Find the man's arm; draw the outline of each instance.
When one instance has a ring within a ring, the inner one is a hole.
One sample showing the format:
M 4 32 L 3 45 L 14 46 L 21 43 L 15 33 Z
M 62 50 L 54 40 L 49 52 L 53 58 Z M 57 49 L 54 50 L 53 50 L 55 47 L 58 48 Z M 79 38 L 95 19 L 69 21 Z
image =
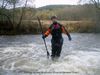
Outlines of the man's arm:
M 51 30 L 49 27 L 48 30 L 43 34 L 42 38 L 44 39 L 45 38 L 50 34 Z
M 64 26 L 62 26 L 62 30 L 68 37 L 70 41 L 72 40 L 70 35 L 68 31 L 66 30 Z
M 47 37 L 51 32 L 52 27 L 52 23 L 47 30 L 43 35 L 42 37 L 43 39 Z

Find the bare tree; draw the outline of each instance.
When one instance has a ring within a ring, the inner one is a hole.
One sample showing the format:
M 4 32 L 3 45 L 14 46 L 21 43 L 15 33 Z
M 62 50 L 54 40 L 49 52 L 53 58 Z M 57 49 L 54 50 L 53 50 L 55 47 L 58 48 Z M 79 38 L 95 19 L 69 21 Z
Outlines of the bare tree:
M 5 9 L 8 3 L 8 1 L 6 0 L 1 0 L 1 4 L 2 3 L 0 7 L 3 9 L 4 7 Z
M 5 22 L 4 17 L 6 17 L 9 22 L 12 26 L 13 29 L 14 23 L 14 17 L 16 4 L 17 2 L 18 4 L 19 0 L 2 0 L 1 9 L 0 16 L 1 14 L 1 19 L 2 25 L 4 20 Z M 11 16 L 8 16 L 12 14 L 7 12 L 6 14 L 5 10 L 7 10 L 6 7 L 10 5 L 13 5 L 13 21 L 11 20 Z
M 26 0 L 25 5 L 22 9 L 22 11 L 19 21 L 19 23 L 17 24 L 17 28 L 18 30 L 20 26 L 24 15 L 25 13 L 25 8 L 27 5 L 28 0 Z
M 100 0 L 79 0 L 79 4 L 81 2 L 85 3 L 83 2 L 87 2 L 93 4 L 95 7 L 96 16 L 95 17 L 96 24 L 95 28 L 95 32 L 100 32 Z
M 0 13 L 3 13 L 5 8 L 6 8 L 6 7 L 8 3 L 6 0 L 1 0 L 1 7 L 0 5 L 1 10 Z M 4 19 L 4 15 L 1 15 L 1 20 L 3 23 Z
M 81 2 L 86 3 L 86 2 L 94 4 L 96 8 L 98 8 L 100 11 L 100 0 L 79 0 L 79 4 Z
M 31 3 L 35 1 L 33 0 L 22 0 L 24 1 L 20 0 L 1 0 L 0 3 L 0 8 L 3 8 L 1 9 L 0 10 L 0 16 L 6 17 L 6 18 L 9 22 L 11 26 L 12 24 L 12 27 L 15 31 L 17 28 L 17 31 L 20 27 L 21 23 L 23 19 L 23 17 L 25 13 L 25 8 L 27 7 L 27 3 L 30 2 Z M 22 12 L 21 10 L 19 21 L 16 21 L 16 14 L 15 16 L 17 6 L 21 7 L 19 6 L 23 7 L 21 8 Z M 10 6 L 10 12 L 8 12 L 8 11 L 7 7 L 8 9 Z M 3 12 L 3 10 L 7 10 L 7 13 Z M 23 3 L 23 4 L 22 5 L 22 3 Z M 2 20 L 2 22 L 3 22 L 3 21 Z
M 16 20 L 14 19 L 15 17 L 15 10 L 16 4 L 20 1 L 18 0 L 7 0 L 10 5 L 13 5 L 13 25 L 15 22 L 14 21 Z
M 23 8 L 22 7 L 22 11 L 18 24 L 17 25 L 17 29 L 19 29 L 22 21 L 23 19 L 24 14 L 25 16 L 25 8 L 27 7 L 27 3 L 30 2 L 32 3 L 36 0 L 29 0 L 31 1 L 27 0 L 26 0 Z

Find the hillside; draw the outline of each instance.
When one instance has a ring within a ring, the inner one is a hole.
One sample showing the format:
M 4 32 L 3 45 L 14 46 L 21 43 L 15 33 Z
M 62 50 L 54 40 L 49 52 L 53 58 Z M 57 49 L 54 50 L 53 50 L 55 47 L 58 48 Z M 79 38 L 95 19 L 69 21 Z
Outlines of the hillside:
M 51 9 L 59 9 L 60 8 L 61 9 L 67 7 L 72 7 L 77 5 L 48 5 L 46 6 L 45 6 L 37 8 L 38 9 L 43 10 L 44 9 L 48 9 L 46 10 Z
M 37 15 L 41 16 L 42 19 L 49 19 L 49 17 L 53 15 L 56 15 L 60 18 L 58 19 L 65 20 L 84 20 L 84 19 L 88 20 L 92 18 L 92 20 L 95 16 L 95 12 L 94 11 L 95 9 L 93 5 L 89 4 L 84 4 L 86 5 L 50 5 L 38 8 L 37 9 L 36 17 Z M 90 12 L 92 13 L 89 13 Z
M 23 9 L 22 7 L 18 8 L 16 8 L 14 13 L 13 14 L 13 9 L 3 9 L 0 13 L 3 13 L 7 15 L 6 17 L 2 15 L 1 14 L 0 21 L 0 34 L 18 34 L 23 33 L 21 34 L 26 33 L 24 34 L 29 33 L 38 33 L 39 29 L 37 20 L 37 16 L 39 16 L 42 21 L 44 31 L 45 30 L 47 29 L 50 22 L 50 17 L 53 15 L 57 15 L 60 22 L 64 24 L 62 25 L 65 25 L 66 29 L 67 27 L 70 32 L 100 32 L 98 27 L 99 25 L 97 26 L 95 22 L 96 14 L 94 6 L 90 4 L 86 4 L 84 5 L 50 5 L 38 8 L 32 8 L 28 7 L 24 8 L 24 11 L 21 23 L 19 24 L 21 25 L 18 25 L 20 18 L 22 14 Z
M 89 4 L 84 4 L 86 5 L 49 5 L 42 7 L 38 8 L 34 8 L 26 7 L 24 10 L 24 20 L 31 20 L 36 19 L 37 16 L 40 16 L 42 20 L 43 19 L 51 19 L 49 18 L 53 15 L 57 15 L 58 16 L 60 20 L 70 20 L 68 21 L 73 20 L 71 21 L 75 20 L 73 21 L 82 20 L 91 20 L 92 19 L 93 20 L 95 16 L 95 9 L 93 5 Z M 18 18 L 16 19 L 20 18 L 20 16 L 22 12 L 22 7 L 18 8 L 16 8 L 15 11 L 15 18 Z M 9 11 L 8 9 L 10 17 L 13 17 L 11 16 L 13 12 L 13 11 L 11 8 Z M 5 13 L 4 10 L 3 13 Z M 8 13 L 7 10 L 6 13 Z M 90 12 L 92 13 L 89 13 Z

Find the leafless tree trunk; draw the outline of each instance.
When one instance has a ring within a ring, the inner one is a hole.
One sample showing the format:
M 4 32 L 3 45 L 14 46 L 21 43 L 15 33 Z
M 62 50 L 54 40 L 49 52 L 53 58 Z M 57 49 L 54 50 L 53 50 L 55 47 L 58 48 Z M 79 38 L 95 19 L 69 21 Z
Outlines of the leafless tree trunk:
M 6 7 L 8 3 L 7 1 L 5 4 L 5 0 L 2 0 L 1 12 L 2 14 L 3 12 Z M 4 15 L 1 15 L 1 20 L 3 23 L 4 19 Z
M 95 18 L 96 22 L 95 32 L 100 32 L 100 0 L 91 0 L 94 5 L 95 5 L 96 9 L 96 20 Z
M 13 3 L 13 25 L 15 22 L 15 3 Z
M 20 17 L 19 22 L 17 25 L 17 29 L 19 29 L 22 21 L 23 17 L 25 13 L 25 8 L 27 5 L 28 0 L 26 0 L 25 5 L 22 9 L 22 12 Z
M 25 13 L 25 9 L 27 7 L 27 2 L 28 2 L 28 0 L 25 1 L 24 7 L 22 7 L 22 12 L 21 12 L 21 15 L 20 17 L 18 23 L 15 20 L 17 20 L 15 19 L 15 11 L 16 11 L 16 6 L 18 2 L 20 2 L 21 0 L 2 0 L 2 1 L 0 1 L 0 2 L 2 2 L 2 5 L 0 7 L 2 7 L 2 11 L 0 11 L 0 14 L 2 17 L 6 17 L 9 22 L 9 23 L 12 23 L 10 25 L 12 25 L 13 28 L 13 30 L 17 30 L 20 29 L 20 25 L 21 25 L 23 19 L 23 17 Z M 6 9 L 6 6 L 12 5 L 13 7 L 12 13 L 7 13 L 5 12 L 3 13 L 3 10 Z M 30 2 L 35 0 L 29 0 Z M 12 15 L 12 17 L 9 16 L 9 15 Z M 15 29 L 15 28 L 17 28 Z M 3 20 L 3 19 L 2 20 Z M 3 22 L 3 21 L 2 21 Z
M 6 0 L 2 0 L 2 4 L 1 8 L 3 9 L 4 7 L 5 9 L 8 3 L 8 1 Z
M 83 2 L 81 1 L 88 2 L 92 2 L 93 5 L 94 3 L 95 8 L 96 16 L 95 20 L 96 24 L 95 28 L 95 32 L 100 32 L 100 0 L 79 0 L 79 2 Z
M 13 26 L 12 21 L 11 21 L 9 16 L 5 14 L 1 13 L 0 14 L 1 15 L 7 17 L 7 19 L 12 26 Z

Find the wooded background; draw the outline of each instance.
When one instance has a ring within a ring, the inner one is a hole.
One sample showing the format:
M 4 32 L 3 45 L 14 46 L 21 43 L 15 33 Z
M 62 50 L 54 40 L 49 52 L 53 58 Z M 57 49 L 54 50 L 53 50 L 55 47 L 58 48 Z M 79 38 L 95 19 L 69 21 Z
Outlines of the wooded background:
M 21 34 L 35 34 L 40 33 L 40 30 L 37 19 L 37 16 L 39 16 L 42 21 L 42 23 L 44 31 L 49 27 L 50 23 L 50 17 L 54 15 L 57 15 L 58 19 L 61 23 L 62 24 L 71 32 L 78 32 L 91 33 L 89 32 L 95 33 L 99 33 L 100 31 L 100 1 L 98 0 L 80 0 L 78 4 L 79 5 L 50 5 L 38 8 L 35 8 L 34 1 L 35 0 L 4 0 L 0 0 L 0 32 L 1 36 L 3 34 Z M 29 6 L 28 3 L 29 2 L 33 2 L 33 6 Z

